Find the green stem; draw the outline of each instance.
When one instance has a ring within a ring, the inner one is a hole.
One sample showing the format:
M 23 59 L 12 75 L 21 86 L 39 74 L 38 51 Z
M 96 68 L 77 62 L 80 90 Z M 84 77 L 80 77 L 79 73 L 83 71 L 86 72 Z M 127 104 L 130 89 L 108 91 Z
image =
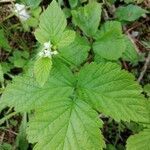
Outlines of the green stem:
M 16 112 L 14 112 L 6 116 L 1 119 L 0 120 L 0 125 L 4 123 L 6 121 L 18 113 Z

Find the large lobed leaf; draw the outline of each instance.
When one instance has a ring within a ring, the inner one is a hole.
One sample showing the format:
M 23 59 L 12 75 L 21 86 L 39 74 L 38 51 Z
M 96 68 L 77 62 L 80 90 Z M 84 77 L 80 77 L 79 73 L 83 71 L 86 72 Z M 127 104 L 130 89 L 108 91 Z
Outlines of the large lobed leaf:
M 98 119 L 98 115 L 89 105 L 82 101 L 77 99 L 61 98 L 59 99 L 52 99 L 47 103 L 38 109 L 35 114 L 34 118 L 30 120 L 28 131 L 28 136 L 30 141 L 34 143 L 34 142 L 38 142 L 35 147 L 34 149 L 37 150 L 45 150 L 49 149 L 70 150 L 102 150 L 104 146 L 103 138 L 101 134 L 100 133 L 99 128 L 102 127 L 102 122 Z
M 122 120 L 127 121 L 131 121 L 129 120 L 146 122 L 147 120 L 145 112 L 141 112 L 145 107 L 143 105 L 144 101 L 140 95 L 141 89 L 134 79 L 132 75 L 126 72 L 121 70 L 119 66 L 113 63 L 104 63 L 98 64 L 94 63 L 84 66 L 78 74 L 78 75 L 72 73 L 69 68 L 56 59 L 54 62 L 54 67 L 51 72 L 48 81 L 43 87 L 39 87 L 34 78 L 29 76 L 19 77 L 14 80 L 12 84 L 7 87 L 3 95 L 1 104 L 14 107 L 16 111 L 23 112 L 33 110 L 35 112 L 29 121 L 28 136 L 30 142 L 36 143 L 34 150 L 49 149 L 57 149 L 64 150 L 68 149 L 102 150 L 105 146 L 102 135 L 99 130 L 102 126 L 102 121 L 98 120 L 98 112 L 102 112 L 118 121 Z
M 122 120 L 127 121 L 133 120 L 136 121 L 140 120 L 145 121 L 145 118 L 142 110 L 145 109 L 143 98 L 140 94 L 142 91 L 141 87 L 138 84 L 134 79 L 133 75 L 130 74 L 125 71 L 121 70 L 121 69 L 118 64 L 112 63 L 102 63 L 100 64 L 92 64 L 88 65 L 81 70 L 78 77 L 78 88 L 77 88 L 81 99 L 83 99 L 88 103 L 95 109 L 105 114 L 110 116 L 116 120 L 118 121 Z
M 56 67 L 54 62 L 54 67 L 51 72 L 48 80 L 44 85 L 43 87 L 39 86 L 39 85 L 35 80 L 34 78 L 29 76 L 17 77 L 14 79 L 12 84 L 8 85 L 3 95 L 2 94 L 1 102 L 4 106 L 4 104 L 7 106 L 14 106 L 16 111 L 20 112 L 29 111 L 35 109 L 40 106 L 41 106 L 43 102 L 48 101 L 53 97 L 61 97 L 68 96 L 72 93 L 73 89 L 73 85 L 75 80 L 70 70 L 63 65 L 58 63 L 57 63 Z M 55 94 L 58 93 L 60 94 Z

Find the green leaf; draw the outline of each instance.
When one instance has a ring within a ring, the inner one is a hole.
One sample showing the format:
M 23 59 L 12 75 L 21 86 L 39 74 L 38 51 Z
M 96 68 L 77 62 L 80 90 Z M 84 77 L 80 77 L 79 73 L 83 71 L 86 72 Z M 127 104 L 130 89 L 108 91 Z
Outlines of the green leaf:
M 126 47 L 125 51 L 122 56 L 123 60 L 131 62 L 133 64 L 137 64 L 140 59 L 140 57 L 137 52 L 136 49 L 135 45 L 134 45 L 130 39 L 126 36 L 124 36 L 125 41 L 126 45 Z
M 42 0 L 21 0 L 21 2 L 27 4 L 25 5 L 32 7 L 30 8 L 34 8 L 33 9 L 38 7 Z
M 34 66 L 34 73 L 36 80 L 39 84 L 39 85 L 43 86 L 48 79 L 50 71 L 51 71 L 52 66 L 52 62 L 51 58 L 45 57 L 41 58 L 38 58 L 35 63 Z
M 89 150 L 102 150 L 104 146 L 103 137 L 98 129 L 102 127 L 102 121 L 99 120 L 98 115 L 89 105 L 78 99 L 61 98 L 57 99 L 52 99 L 47 103 L 46 104 L 41 106 L 35 113 L 34 117 L 29 123 L 29 127 L 27 131 L 28 135 L 29 141 L 33 143 L 38 142 L 33 149 L 38 150 L 46 150 L 50 148 L 54 150 L 56 149 L 63 150 L 67 150 L 71 149 L 80 150 L 84 149 Z
M 29 142 L 35 143 L 35 150 L 59 149 L 62 150 L 71 149 L 80 150 L 84 149 L 89 150 L 102 150 L 105 146 L 101 132 L 99 130 L 102 126 L 102 122 L 99 118 L 99 114 L 100 112 L 113 118 L 118 121 L 129 121 L 131 120 L 139 122 L 149 123 L 149 112 L 146 108 L 148 107 L 145 100 L 141 94 L 142 90 L 141 88 L 135 80 L 133 75 L 128 73 L 120 68 L 120 66 L 114 63 L 101 63 L 99 64 L 93 63 L 85 65 L 80 71 L 73 74 L 71 70 L 66 66 L 56 57 L 53 58 L 53 67 L 47 81 L 43 87 L 39 86 L 33 76 L 25 75 L 22 77 L 18 77 L 13 80 L 13 83 L 7 86 L 1 98 L 0 105 L 1 106 L 15 107 L 16 112 L 24 112 L 33 110 L 33 115 L 29 119 L 29 123 L 27 131 Z
M 21 149 L 22 150 L 27 150 L 29 145 L 26 137 L 28 135 L 26 135 L 27 121 L 27 113 L 24 113 L 23 115 L 21 124 L 19 128 L 19 132 L 16 139 L 16 143 L 17 147 Z
M 138 19 L 143 15 L 146 13 L 147 13 L 149 12 L 136 5 L 130 4 L 130 5 L 123 7 L 125 6 L 120 6 L 116 11 L 116 17 L 121 21 L 134 21 Z
M 12 51 L 11 50 L 10 46 L 9 45 L 8 41 L 5 36 L 3 29 L 0 29 L 0 47 L 7 51 L 8 52 Z
M 1 144 L 0 145 L 0 149 L 3 150 L 12 150 L 13 148 L 11 144 L 3 142 L 5 143 Z
M 100 121 L 98 115 L 90 106 L 80 99 L 76 98 L 75 88 L 76 82 L 75 78 L 72 73 L 67 67 L 60 63 L 55 60 L 54 62 L 54 66 L 47 82 L 41 89 L 32 77 L 27 77 L 27 76 L 15 78 L 13 83 L 7 87 L 2 97 L 1 104 L 3 103 L 7 106 L 15 106 L 15 110 L 21 112 L 32 110 L 34 109 L 35 113 L 31 119 L 29 124 L 28 135 L 30 142 L 38 142 L 35 147 L 35 149 L 46 149 L 50 147 L 55 150 L 58 146 L 61 149 L 79 148 L 80 149 L 86 148 L 88 150 L 94 149 L 98 149 L 102 150 L 104 146 L 103 138 L 98 128 L 102 127 L 102 121 Z
M 13 52 L 13 56 L 12 56 L 8 58 L 11 63 L 14 64 L 15 67 L 22 68 L 24 67 L 28 60 L 27 60 L 29 57 L 29 52 L 25 51 L 22 51 L 16 50 Z
M 73 21 L 75 24 L 75 25 L 79 26 L 82 31 L 88 36 L 93 36 L 97 32 L 100 21 L 101 15 L 101 5 L 99 3 L 95 2 L 92 2 L 83 7 L 81 7 L 76 10 L 74 10 L 72 11 Z
M 71 16 L 71 9 L 67 8 L 63 8 L 63 12 L 64 12 L 66 18 L 72 17 Z
M 37 27 L 38 23 L 38 20 L 35 18 L 31 17 L 27 20 L 26 21 L 27 25 L 31 27 L 35 27 L 33 28 Z
M 44 43 L 50 41 L 55 45 L 56 44 L 59 42 L 64 30 L 65 29 L 67 24 L 64 13 L 63 12 L 56 2 L 57 1 L 53 0 L 51 4 L 48 7 L 42 14 L 40 17 L 40 21 L 39 28 L 36 30 L 35 34 L 36 38 L 39 42 L 43 44 Z
M 97 64 L 93 63 L 84 67 L 80 72 L 78 76 L 78 85 L 77 89 L 80 97 L 82 99 L 87 103 L 100 112 L 102 112 L 118 121 L 122 120 L 125 121 L 131 121 L 129 120 L 138 121 L 146 121 L 147 119 L 143 113 L 143 109 L 145 109 L 145 105 L 143 96 L 140 94 L 142 91 L 141 87 L 138 84 L 134 79 L 133 75 L 128 73 L 120 68 L 120 66 L 114 63 L 103 63 Z
M 60 40 L 60 43 L 59 41 L 57 47 L 60 48 L 68 46 L 68 45 L 74 41 L 75 37 L 75 32 L 71 30 L 68 30 L 64 31 L 64 32 Z
M 31 10 L 31 15 L 38 20 L 39 20 L 40 13 L 42 12 L 42 8 L 40 6 L 36 8 Z
M 141 111 L 143 111 L 143 114 L 146 118 L 147 116 L 147 121 L 143 122 L 142 121 L 141 119 L 141 124 L 142 122 L 145 127 L 148 127 L 142 131 L 138 134 L 133 135 L 128 138 L 127 143 L 127 150 L 149 150 L 150 148 L 150 101 L 145 101 L 145 109 Z
M 0 65 L 0 82 L 3 82 L 4 81 L 3 70 L 1 64 Z
M 72 64 L 78 66 L 85 61 L 88 56 L 88 51 L 90 50 L 90 46 L 87 40 L 78 35 L 76 35 L 76 37 L 73 43 L 72 43 L 68 46 L 61 49 L 60 48 L 60 53 L 59 55 Z
M 129 137 L 129 139 L 127 141 L 127 150 L 150 150 L 150 129 L 145 129 L 145 130 L 140 132 L 140 133 Z
M 101 57 L 110 60 L 116 60 L 122 56 L 122 54 L 125 50 L 125 42 L 122 33 L 122 28 L 120 22 L 114 21 L 107 21 L 101 28 L 97 34 L 95 36 L 96 41 L 93 44 L 93 49 L 96 57 L 100 56 Z
M 1 64 L 3 71 L 4 74 L 8 73 L 9 71 L 10 73 L 10 69 L 14 67 L 13 66 L 11 63 L 3 62 Z
M 19 68 L 23 68 L 27 62 L 27 61 L 21 58 L 14 60 L 14 66 Z
M 33 77 L 25 75 L 23 76 L 17 77 L 13 79 L 13 83 L 8 85 L 3 94 L 1 98 L 1 104 L 2 106 L 6 106 L 15 107 L 15 110 L 18 112 L 26 112 L 32 110 L 41 106 L 43 102 L 48 101 L 52 98 L 55 97 L 66 97 L 66 96 L 71 94 L 73 90 L 74 78 L 70 70 L 65 66 L 60 63 L 57 63 L 53 62 L 53 66 L 54 66 L 50 73 L 50 75 L 47 81 L 44 85 L 43 87 L 39 86 L 39 85 L 35 80 Z
M 144 87 L 144 92 L 146 92 L 148 97 L 150 97 L 150 84 L 146 84 Z
M 70 3 L 71 8 L 75 8 L 78 4 L 78 0 L 69 0 L 69 5 Z

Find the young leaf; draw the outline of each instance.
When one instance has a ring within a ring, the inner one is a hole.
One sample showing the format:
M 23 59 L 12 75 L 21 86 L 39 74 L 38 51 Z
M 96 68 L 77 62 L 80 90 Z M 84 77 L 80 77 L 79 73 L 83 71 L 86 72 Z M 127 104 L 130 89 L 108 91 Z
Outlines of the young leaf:
M 137 82 L 134 81 L 134 77 L 130 74 L 125 71 L 121 70 L 120 66 L 116 64 L 112 63 L 103 63 L 97 64 L 93 63 L 84 67 L 79 73 L 78 78 L 78 88 L 77 88 L 80 98 L 84 100 L 85 101 L 95 109 L 113 118 L 118 121 L 122 120 L 124 121 L 128 121 L 132 120 L 135 121 L 139 121 L 139 120 L 144 122 L 144 121 L 148 119 L 146 118 L 142 111 L 145 107 L 144 99 L 142 95 L 139 94 L 143 91 L 142 90 L 140 86 L 139 86 Z
M 48 41 L 51 41 L 54 45 L 58 43 L 59 42 L 65 28 L 67 24 L 64 13 L 63 12 L 56 2 L 57 1 L 53 0 L 46 10 L 44 11 L 40 17 L 40 21 L 39 28 L 36 30 L 35 35 L 37 40 L 43 44 Z
M 72 148 L 81 149 L 86 148 L 87 150 L 96 149 L 102 150 L 104 146 L 103 137 L 99 132 L 99 128 L 102 127 L 102 122 L 98 120 L 98 114 L 94 111 L 102 112 L 118 121 L 122 120 L 127 121 L 131 120 L 136 121 L 147 122 L 147 115 L 143 111 L 145 108 L 143 97 L 140 95 L 141 89 L 134 79 L 132 75 L 126 72 L 121 70 L 119 66 L 113 63 L 105 63 L 97 64 L 93 63 L 84 67 L 81 70 L 77 76 L 72 74 L 71 70 L 67 67 L 55 60 L 53 68 L 47 82 L 43 87 L 39 87 L 34 78 L 25 76 L 16 78 L 13 83 L 7 87 L 2 97 L 1 104 L 5 104 L 5 106 L 15 107 L 15 110 L 21 112 L 33 110 L 36 112 L 29 122 L 28 135 L 29 141 L 33 143 L 37 142 L 35 149 L 38 150 L 51 148 L 54 149 L 58 148 L 63 150 Z
M 90 50 L 90 46 L 87 40 L 78 35 L 76 35 L 76 37 L 73 43 L 72 43 L 68 46 L 61 49 L 60 48 L 60 53 L 59 55 L 63 57 L 66 60 L 72 64 L 78 66 L 85 61 L 88 56 L 88 51 Z
M 39 84 L 39 85 L 43 86 L 48 79 L 50 71 L 52 67 L 52 62 L 51 58 L 45 57 L 41 57 L 43 58 L 38 58 L 35 63 L 34 66 L 34 73 L 36 80 Z
M 125 42 L 123 37 L 122 32 L 121 24 L 119 22 L 115 21 L 108 21 L 102 26 L 100 30 L 95 36 L 96 42 L 93 43 L 93 48 L 95 55 L 98 55 L 103 58 L 110 60 L 116 60 L 122 56 L 122 54 L 125 50 Z
M 97 150 L 102 150 L 104 146 L 103 136 L 99 130 L 102 126 L 102 121 L 98 120 L 98 115 L 89 105 L 82 101 L 78 99 L 62 98 L 58 98 L 60 99 L 52 99 L 47 103 L 46 104 L 41 106 L 35 113 L 34 117 L 29 123 L 29 127 L 27 131 L 28 137 L 30 142 L 34 143 L 37 142 L 37 143 L 34 148 L 36 150 L 46 150 L 50 148 L 54 150 L 56 149 L 65 150 L 73 149 L 78 150 L 83 149 L 90 150 L 94 150 L 99 149 Z
M 136 49 L 135 45 L 134 45 L 130 39 L 126 36 L 124 36 L 125 41 L 126 45 L 126 47 L 125 51 L 122 56 L 123 60 L 128 61 L 129 61 L 133 64 L 137 64 L 140 59 L 140 57 L 137 52 Z
M 75 25 L 79 26 L 84 33 L 88 36 L 93 36 L 97 32 L 100 21 L 101 15 L 101 5 L 99 3 L 95 2 L 92 2 L 83 7 L 81 7 L 76 10 L 74 10 L 72 11 L 73 21 L 75 24 Z
M 124 6 L 119 7 L 116 11 L 116 17 L 121 21 L 134 21 L 136 20 L 146 13 L 147 13 L 149 12 L 136 5 L 131 4 L 129 5 L 124 7 Z

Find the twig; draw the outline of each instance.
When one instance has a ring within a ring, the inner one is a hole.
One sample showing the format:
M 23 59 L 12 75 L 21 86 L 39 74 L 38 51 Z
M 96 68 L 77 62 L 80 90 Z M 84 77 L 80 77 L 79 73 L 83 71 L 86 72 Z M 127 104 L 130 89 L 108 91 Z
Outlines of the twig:
M 125 70 L 129 70 L 128 66 L 125 61 L 122 60 L 122 63 L 125 69 Z
M 12 112 L 12 113 L 8 115 L 1 119 L 0 120 L 0 125 L 4 123 L 4 122 L 12 117 L 17 114 L 16 112 Z
M 135 39 L 132 37 L 128 31 L 126 31 L 126 33 L 129 39 L 130 39 L 134 46 L 137 53 L 140 54 L 141 53 L 138 47 L 135 43 Z
M 142 72 L 141 71 L 140 75 L 138 79 L 139 84 L 140 83 L 144 76 L 148 67 L 150 63 L 150 50 L 148 54 L 148 55 L 145 61 L 145 63 L 143 67 Z
M 0 144 L 2 144 L 4 139 L 5 133 L 6 132 L 2 133 L 1 137 L 0 138 Z
M 17 135 L 19 134 L 11 130 L 3 128 L 0 128 L 3 130 L 10 133 L 15 134 L 13 135 Z
M 149 21 L 150 21 L 150 18 L 147 19 L 140 23 L 134 25 L 130 28 L 126 30 L 128 31 L 125 32 L 129 32 L 138 27 Z
M 104 20 L 106 20 L 104 21 L 109 20 L 109 16 L 106 10 L 107 9 L 103 9 L 104 15 L 103 13 L 104 16 Z

